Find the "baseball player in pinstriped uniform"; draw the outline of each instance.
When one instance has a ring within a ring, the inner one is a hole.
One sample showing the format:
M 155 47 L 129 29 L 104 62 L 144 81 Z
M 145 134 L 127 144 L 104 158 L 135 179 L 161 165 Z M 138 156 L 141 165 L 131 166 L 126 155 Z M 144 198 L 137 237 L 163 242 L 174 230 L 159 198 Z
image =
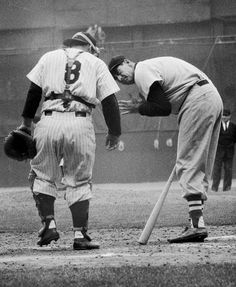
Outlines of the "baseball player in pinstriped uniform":
M 106 138 L 106 149 L 111 150 L 117 147 L 121 133 L 119 108 L 115 95 L 119 88 L 110 73 L 105 63 L 98 58 L 99 50 L 96 46 L 96 40 L 89 34 L 85 32 L 78 32 L 70 39 L 63 41 L 64 47 L 44 54 L 27 76 L 31 82 L 22 115 L 23 121 L 21 126 L 31 130 L 31 124 L 43 95 L 44 99 L 41 112 L 41 117 L 34 130 L 34 137 L 36 141 L 37 154 L 31 161 L 31 170 L 34 176 L 32 186 L 33 195 L 43 226 L 39 233 L 38 246 L 48 245 L 53 240 L 58 240 L 59 234 L 56 228 L 54 213 L 54 204 L 57 194 L 57 186 L 62 182 L 66 189 L 65 196 L 72 215 L 74 234 L 74 241 L 73 246 L 74 250 L 99 248 L 99 244 L 91 240 L 87 233 L 88 226 L 89 202 L 92 196 L 92 173 L 95 156 L 95 133 L 91 114 L 96 105 L 101 103 L 104 116 L 108 131 Z M 60 164 L 63 158 L 63 175 Z
M 179 132 L 178 141 L 176 165 L 176 173 L 183 191 L 183 197 L 187 200 L 189 208 L 190 223 L 190 227 L 179 236 L 168 241 L 171 243 L 176 243 L 196 241 L 203 241 L 208 235 L 203 218 L 203 203 L 207 198 L 206 194 L 208 187 L 209 178 L 212 171 L 220 128 L 222 110 L 223 106 L 221 98 L 216 88 L 207 76 L 201 71 L 189 63 L 180 59 L 172 57 L 159 57 L 142 61 L 135 63 L 131 61 L 123 56 L 117 56 L 112 58 L 109 64 L 109 68 L 115 79 L 124 84 L 136 84 L 144 100 L 138 101 L 119 101 L 121 114 L 138 113 L 147 116 L 167 116 L 172 113 L 178 115 Z

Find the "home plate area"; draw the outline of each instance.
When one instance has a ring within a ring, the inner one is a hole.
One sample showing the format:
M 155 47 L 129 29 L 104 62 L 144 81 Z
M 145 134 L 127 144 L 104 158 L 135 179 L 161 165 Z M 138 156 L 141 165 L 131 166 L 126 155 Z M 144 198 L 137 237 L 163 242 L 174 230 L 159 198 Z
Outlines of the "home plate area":
M 1 249 L 0 267 L 10 267 L 21 268 L 22 266 L 36 268 L 52 268 L 60 266 L 66 266 L 75 265 L 78 267 L 106 267 L 113 266 L 117 267 L 126 266 L 159 266 L 167 264 L 175 265 L 179 264 L 183 265 L 187 265 L 192 263 L 197 264 L 222 263 L 223 262 L 236 263 L 236 235 L 232 234 L 219 236 L 213 236 L 206 239 L 204 243 L 193 243 L 169 244 L 165 239 L 161 229 L 155 228 L 152 236 L 146 245 L 140 245 L 137 241 L 140 230 L 136 229 L 122 230 L 122 235 L 119 241 L 116 238 L 117 229 L 114 233 L 111 229 L 107 233 L 107 239 L 100 240 L 101 246 L 99 250 L 79 251 L 72 250 L 71 237 L 66 233 L 62 234 L 61 238 L 62 240 L 45 247 L 38 247 L 34 242 L 35 237 L 31 234 L 32 238 L 29 244 L 25 244 L 21 241 L 20 246 L 10 244 L 10 246 Z M 129 236 L 129 240 L 122 240 L 124 233 Z M 157 240 L 156 232 L 159 234 L 159 238 L 164 238 Z M 233 231 L 234 228 L 229 230 Z

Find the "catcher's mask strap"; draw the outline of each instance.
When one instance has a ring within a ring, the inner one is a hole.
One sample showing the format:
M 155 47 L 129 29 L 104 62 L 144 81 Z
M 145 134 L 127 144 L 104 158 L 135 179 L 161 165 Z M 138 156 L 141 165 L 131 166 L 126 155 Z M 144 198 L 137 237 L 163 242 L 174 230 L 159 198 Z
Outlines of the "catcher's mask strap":
M 77 37 L 80 36 L 88 42 L 95 52 L 95 53 L 99 54 L 100 53 L 100 49 L 94 45 L 92 41 L 82 32 L 79 32 L 75 34 L 72 38 L 72 39 Z

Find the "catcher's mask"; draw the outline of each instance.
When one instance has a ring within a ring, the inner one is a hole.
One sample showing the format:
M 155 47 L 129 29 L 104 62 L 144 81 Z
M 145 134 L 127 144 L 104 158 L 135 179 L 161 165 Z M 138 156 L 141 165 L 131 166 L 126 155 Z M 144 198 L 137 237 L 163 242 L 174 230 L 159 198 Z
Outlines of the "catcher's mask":
M 22 161 L 29 159 L 32 159 L 36 154 L 36 146 L 35 141 L 34 141 L 32 136 L 21 130 L 17 129 L 10 132 L 10 133 L 4 140 L 4 151 L 7 156 L 15 160 Z
M 94 37 L 89 33 L 85 32 L 79 32 L 75 34 L 74 34 L 71 39 L 67 39 L 63 41 L 63 44 L 68 47 L 74 46 L 77 45 L 90 45 L 90 52 L 98 57 L 100 53 L 100 49 L 96 46 L 96 41 Z

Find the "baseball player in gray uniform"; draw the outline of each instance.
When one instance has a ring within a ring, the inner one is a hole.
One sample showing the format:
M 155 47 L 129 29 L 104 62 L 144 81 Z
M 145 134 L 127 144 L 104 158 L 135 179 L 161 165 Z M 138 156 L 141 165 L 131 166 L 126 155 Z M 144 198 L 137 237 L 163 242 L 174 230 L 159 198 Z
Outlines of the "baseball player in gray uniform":
M 38 246 L 48 245 L 53 240 L 59 240 L 59 234 L 56 227 L 54 211 L 54 202 L 57 196 L 57 188 L 62 183 L 66 190 L 65 196 L 72 215 L 74 235 L 73 247 L 75 250 L 99 248 L 99 244 L 92 241 L 87 233 L 88 227 L 89 203 L 92 196 L 92 172 L 94 164 L 96 142 L 91 110 L 101 103 L 104 116 L 108 131 L 106 138 L 106 149 L 111 150 L 117 147 L 121 133 L 119 108 L 115 95 L 119 88 L 109 71 L 105 62 L 98 58 L 99 50 L 96 46 L 96 40 L 89 34 L 85 32 L 78 32 L 70 39 L 63 41 L 64 47 L 44 54 L 27 76 L 31 83 L 22 114 L 23 121 L 21 126 L 27 128 L 30 133 L 33 119 L 43 95 L 43 100 L 40 121 L 35 125 L 34 136 L 36 142 L 37 154 L 31 161 L 31 171 L 34 175 L 32 186 L 33 195 L 43 226 L 39 233 Z M 63 173 L 61 164 L 63 158 Z
M 136 63 L 123 56 L 117 56 L 112 58 L 109 64 L 109 68 L 115 79 L 119 82 L 126 85 L 132 84 L 136 84 L 142 99 L 138 101 L 131 100 L 119 102 L 121 114 L 138 113 L 144 116 L 167 116 L 172 113 L 178 115 L 179 134 L 178 139 L 176 166 L 176 173 L 183 192 L 183 197 L 188 201 L 189 211 L 190 227 L 186 229 L 180 236 L 168 240 L 170 243 L 193 242 L 193 241 L 202 242 L 208 235 L 203 218 L 203 204 L 207 197 L 208 181 L 212 171 L 219 133 L 223 106 L 221 98 L 216 88 L 208 77 L 200 70 L 186 61 L 173 57 L 160 57 L 149 59 Z

